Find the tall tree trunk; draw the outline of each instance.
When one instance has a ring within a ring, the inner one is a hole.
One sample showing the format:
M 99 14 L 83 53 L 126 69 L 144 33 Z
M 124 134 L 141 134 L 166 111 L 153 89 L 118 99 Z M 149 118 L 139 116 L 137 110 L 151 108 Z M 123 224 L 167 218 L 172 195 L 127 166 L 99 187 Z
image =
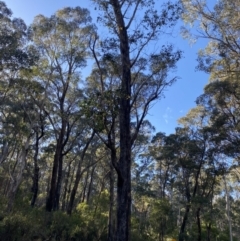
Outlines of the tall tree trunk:
M 207 226 L 207 241 L 211 241 L 211 224 L 210 222 Z
M 38 165 L 34 159 L 34 168 L 33 183 L 31 190 L 33 194 L 31 201 L 31 206 L 34 207 L 37 197 L 38 193 L 39 181 L 39 169 Z M 34 158 L 35 160 L 35 157 Z
M 159 241 L 164 241 L 165 232 L 166 228 L 166 218 L 164 217 L 162 217 L 160 223 L 159 237 Z
M 97 165 L 93 166 L 91 171 L 90 180 L 87 193 L 86 202 L 88 204 L 89 204 L 90 196 L 92 191 L 93 177 L 96 166 Z
M 187 177 L 186 184 L 187 182 L 186 191 L 186 195 L 187 203 L 184 216 L 180 230 L 179 237 L 179 241 L 184 241 L 185 231 L 186 226 L 191 206 L 191 201 L 194 197 L 195 198 L 198 188 L 199 184 L 199 178 L 202 166 L 203 165 L 204 155 L 205 152 L 203 152 L 202 155 L 195 178 L 195 182 L 192 194 L 192 196 L 190 192 L 189 180 Z
M 83 203 L 85 200 L 87 186 L 89 177 L 89 169 L 87 169 L 87 174 L 86 175 L 84 184 L 82 192 L 81 202 Z
M 60 137 L 57 141 L 57 146 L 55 152 L 53 166 L 51 180 L 50 188 L 47 199 L 46 206 L 46 210 L 50 212 L 53 210 L 56 210 L 57 205 L 56 203 L 57 199 L 56 201 L 57 182 L 58 177 L 59 161 L 62 155 L 62 149 L 61 145 L 62 141 L 61 142 Z
M 63 150 L 66 143 L 64 143 L 64 139 L 66 130 L 66 124 L 67 124 L 65 120 L 62 120 L 61 130 L 57 139 L 57 143 L 55 151 L 53 166 L 52 173 L 51 183 L 50 188 L 47 199 L 46 206 L 46 210 L 50 212 L 53 210 L 53 211 L 58 210 L 59 206 L 59 201 L 61 185 L 62 177 L 62 170 L 63 154 Z
M 200 213 L 200 209 L 201 211 L 200 206 L 197 210 L 196 215 L 197 221 L 198 233 L 198 237 L 197 241 L 201 241 L 201 226 Z
M 122 67 L 121 80 L 121 86 L 120 107 L 119 116 L 120 138 L 120 156 L 118 164 L 117 173 L 117 220 L 116 241 L 129 241 L 130 227 L 131 203 L 131 144 L 130 121 L 130 114 L 131 84 L 131 66 L 129 50 L 129 43 L 127 29 L 125 25 L 123 16 L 121 10 L 119 0 L 110 0 L 110 3 L 113 7 L 114 12 L 116 21 L 118 28 L 118 34 L 120 43 L 121 63 Z
M 229 227 L 229 240 L 231 241 L 233 240 L 232 235 L 232 225 L 230 213 L 230 205 L 229 194 L 227 186 L 226 179 L 225 175 L 223 176 L 225 189 L 226 197 L 225 195 L 226 202 L 226 206 L 227 216 Z
M 38 160 L 39 146 L 39 142 L 40 140 L 43 136 L 44 134 L 43 127 L 42 125 L 40 136 L 38 130 L 36 130 L 36 140 L 35 145 L 34 162 L 34 169 L 33 178 L 33 182 L 31 190 L 33 194 L 31 201 L 31 206 L 34 207 L 37 197 L 38 193 L 39 181 L 39 171 Z
M 68 210 L 69 202 L 71 194 L 71 191 L 74 184 L 74 172 L 73 170 L 71 174 L 70 172 L 70 180 L 67 190 L 66 206 L 66 210 Z
M 113 164 L 111 164 L 116 162 L 116 150 L 114 149 L 112 150 L 111 151 L 111 161 L 110 165 L 109 182 L 109 186 L 110 184 L 109 191 L 110 194 L 109 199 L 109 209 L 108 226 L 108 241 L 113 241 L 115 240 L 114 233 L 114 228 L 115 230 L 114 223 L 114 215 L 113 211 L 114 201 L 114 171 Z
M 211 241 L 211 229 L 212 225 L 213 211 L 213 201 L 214 193 L 212 190 L 211 197 L 211 208 L 210 219 L 209 223 L 208 223 L 206 228 L 207 230 L 207 241 Z
M 191 187 L 187 186 L 186 189 L 186 196 L 187 202 L 184 215 L 182 222 L 182 224 L 180 230 L 179 237 L 179 241 L 184 241 L 185 239 L 185 230 L 188 218 L 189 212 L 190 212 L 191 204 L 191 196 L 189 188 Z M 194 187 L 194 189 L 196 193 L 196 188 L 195 189 Z M 189 183 L 188 181 L 187 179 L 187 183 Z M 195 193 L 193 194 L 195 197 Z M 196 185 L 195 183 L 195 188 L 196 186 Z
M 81 159 L 78 163 L 76 174 L 75 181 L 70 195 L 70 199 L 68 204 L 67 213 L 70 215 L 72 212 L 73 207 L 75 198 L 77 191 L 80 180 L 82 175 L 81 168 L 82 161 Z
M 66 207 L 66 203 L 67 203 L 66 201 L 68 188 L 69 178 L 70 178 L 71 166 L 72 161 L 70 162 L 69 163 L 67 169 L 67 173 L 65 179 L 64 188 L 62 200 L 62 211 L 65 211 Z
M 61 190 L 63 175 L 63 158 L 62 151 L 61 151 L 59 159 L 58 172 L 56 188 L 55 196 L 55 200 L 53 210 L 57 210 L 59 209 L 59 205 L 60 201 Z
M 188 203 L 186 207 L 185 212 L 182 223 L 180 230 L 179 237 L 179 241 L 184 241 L 185 239 L 184 234 L 185 236 L 185 228 L 187 223 L 189 211 L 190 211 L 190 203 Z

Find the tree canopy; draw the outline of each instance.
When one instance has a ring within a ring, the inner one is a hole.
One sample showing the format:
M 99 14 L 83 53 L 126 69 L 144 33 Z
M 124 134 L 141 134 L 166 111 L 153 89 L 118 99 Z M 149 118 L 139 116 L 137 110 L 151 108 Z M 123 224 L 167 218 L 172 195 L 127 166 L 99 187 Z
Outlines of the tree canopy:
M 39 14 L 28 27 L 22 19 L 13 19 L 11 10 L 0 0 L 0 196 L 0 239 L 6 241 L 46 240 L 83 241 L 156 241 L 186 241 L 190 240 L 205 241 L 237 241 L 240 231 L 239 200 L 240 160 L 239 143 L 240 118 L 239 53 L 239 1 L 220 0 L 213 6 L 199 0 L 183 0 L 179 2 L 165 2 L 159 10 L 153 0 L 93 0 L 98 14 L 98 21 L 93 23 L 89 10 L 79 7 L 66 7 L 57 11 L 49 17 Z M 174 71 L 183 54 L 181 49 L 162 38 L 174 27 L 179 27 L 181 19 L 192 27 L 182 27 L 182 34 L 189 39 L 206 38 L 208 42 L 207 47 L 199 51 L 198 70 L 208 72 L 210 79 L 203 92 L 196 100 L 196 106 L 180 119 L 175 132 L 167 135 L 163 132 L 157 132 L 148 117 L 149 110 L 177 80 Z M 102 36 L 98 26 L 108 32 L 108 36 Z M 86 67 L 90 70 L 86 77 L 83 73 Z

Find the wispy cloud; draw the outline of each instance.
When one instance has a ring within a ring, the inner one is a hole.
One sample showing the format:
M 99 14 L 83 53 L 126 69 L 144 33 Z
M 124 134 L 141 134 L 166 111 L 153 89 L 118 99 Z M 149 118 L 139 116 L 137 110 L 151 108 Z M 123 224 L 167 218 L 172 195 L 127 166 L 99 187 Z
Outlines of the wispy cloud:
M 172 118 L 171 113 L 172 113 L 172 109 L 169 107 L 167 107 L 163 116 L 164 119 L 166 124 L 168 124 L 170 119 Z

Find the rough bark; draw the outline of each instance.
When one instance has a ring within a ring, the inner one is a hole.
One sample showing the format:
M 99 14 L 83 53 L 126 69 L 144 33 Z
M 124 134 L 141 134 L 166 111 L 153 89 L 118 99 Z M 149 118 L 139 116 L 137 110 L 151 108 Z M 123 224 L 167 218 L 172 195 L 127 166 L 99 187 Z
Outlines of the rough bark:
M 120 139 L 120 154 L 117 173 L 118 174 L 117 181 L 117 220 L 116 241 L 129 241 L 130 227 L 131 203 L 131 145 L 130 122 L 130 109 L 131 87 L 131 66 L 129 50 L 129 43 L 127 29 L 125 25 L 123 16 L 121 10 L 120 4 L 118 0 L 111 0 L 110 2 L 113 8 L 118 29 L 118 34 L 120 43 L 121 63 L 122 67 L 121 80 L 121 91 L 119 117 Z
M 47 199 L 46 206 L 46 210 L 50 212 L 53 210 L 53 211 L 57 210 L 58 204 L 57 206 L 57 201 L 56 196 L 57 188 L 58 172 L 60 159 L 62 159 L 62 136 L 63 138 L 62 134 L 57 141 L 57 146 L 55 152 L 53 166 L 51 180 L 50 188 Z
M 33 182 L 31 190 L 33 194 L 31 201 L 31 206 L 34 207 L 37 197 L 38 193 L 39 181 L 39 169 L 38 162 L 39 146 L 39 142 L 42 137 L 43 137 L 44 133 L 44 130 L 42 125 L 40 136 L 38 131 L 36 131 L 36 140 L 35 145 L 34 162 L 34 169 L 33 178 Z
M 197 221 L 198 233 L 198 237 L 197 241 L 201 241 L 201 226 L 200 213 L 200 209 L 201 211 L 200 206 L 197 210 L 196 215 Z
M 36 165 L 34 160 L 34 168 L 33 183 L 31 190 L 33 194 L 31 201 L 31 206 L 34 207 L 37 197 L 38 193 L 39 185 L 38 186 L 39 178 L 39 168 L 37 164 Z
M 116 163 L 116 150 L 114 149 L 112 150 L 111 151 L 111 161 L 110 165 L 109 182 L 109 186 L 110 184 L 109 191 L 110 194 L 109 199 L 109 209 L 108 226 L 108 241 L 113 241 L 115 240 L 114 233 L 114 214 L 113 210 L 114 202 L 114 168 L 112 163 Z
M 58 210 L 59 208 L 59 204 L 60 200 L 61 190 L 63 175 L 63 159 L 62 150 L 59 157 L 59 159 L 58 172 L 56 188 L 55 195 L 55 199 L 56 201 L 54 203 L 53 210 Z

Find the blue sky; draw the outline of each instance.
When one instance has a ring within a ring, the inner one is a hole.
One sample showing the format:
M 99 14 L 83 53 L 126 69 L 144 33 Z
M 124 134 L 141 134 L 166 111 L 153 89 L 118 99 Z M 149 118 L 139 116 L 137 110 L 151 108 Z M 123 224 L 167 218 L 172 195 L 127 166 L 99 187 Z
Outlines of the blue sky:
M 157 102 L 151 109 L 149 113 L 148 118 L 155 127 L 157 131 L 165 132 L 167 134 L 173 133 L 176 126 L 177 128 L 177 119 L 185 115 L 189 110 L 195 106 L 195 101 L 198 96 L 203 93 L 203 89 L 208 81 L 208 75 L 195 70 L 197 64 L 196 60 L 198 50 L 206 45 L 206 41 L 200 40 L 192 46 L 189 44 L 187 40 L 183 40 L 179 33 L 179 29 L 176 27 L 173 33 L 173 36 L 164 37 L 164 41 L 175 44 L 174 45 L 179 49 L 183 51 L 183 57 L 179 62 L 176 71 L 171 75 L 175 75 L 179 77 L 177 82 L 165 92 L 165 97 Z M 95 19 L 99 11 L 94 10 L 94 6 L 90 0 L 9 0 L 5 1 L 7 5 L 13 12 L 13 17 L 21 17 L 29 26 L 36 15 L 41 14 L 48 16 L 52 15 L 59 9 L 69 6 L 73 7 L 78 6 L 88 8 L 92 13 L 93 20 Z

